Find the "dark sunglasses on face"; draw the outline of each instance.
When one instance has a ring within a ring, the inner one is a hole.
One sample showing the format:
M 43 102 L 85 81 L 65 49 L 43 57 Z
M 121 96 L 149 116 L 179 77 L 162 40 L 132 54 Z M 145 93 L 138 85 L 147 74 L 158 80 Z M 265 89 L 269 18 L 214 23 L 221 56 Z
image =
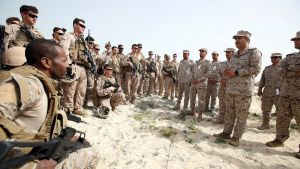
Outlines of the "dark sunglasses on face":
M 276 59 L 280 57 L 275 56 L 273 57 L 270 58 L 272 59 Z
M 99 51 L 101 49 L 96 49 L 94 50 Z
M 83 28 L 86 28 L 86 26 L 82 24 L 79 23 L 78 25 Z
M 58 32 L 58 35 L 63 36 L 65 34 L 63 33 Z
M 33 14 L 28 13 L 24 13 L 30 16 L 31 18 L 36 19 L 38 18 L 38 16 Z

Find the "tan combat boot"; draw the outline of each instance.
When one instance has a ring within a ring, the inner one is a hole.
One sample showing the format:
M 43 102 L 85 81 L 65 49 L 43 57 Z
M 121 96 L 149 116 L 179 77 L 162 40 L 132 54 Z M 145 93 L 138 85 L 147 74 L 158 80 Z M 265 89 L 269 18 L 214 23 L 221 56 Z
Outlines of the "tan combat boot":
M 266 143 L 266 146 L 271 147 L 276 147 L 283 146 L 283 142 L 280 141 L 276 139 L 272 141 Z
M 82 109 L 77 109 L 73 111 L 73 115 L 74 114 L 82 116 L 86 116 L 88 114 Z
M 225 139 L 231 139 L 231 138 L 230 134 L 229 134 L 222 132 L 218 134 L 215 134 L 212 136 Z
M 214 124 L 223 124 L 224 122 L 224 118 L 218 117 L 211 122 Z
M 239 138 L 236 138 L 235 137 L 231 138 L 231 139 L 228 143 L 233 146 L 236 147 L 240 146 L 239 145 Z
M 180 104 L 178 104 L 172 109 L 175 110 L 180 110 Z
M 202 114 L 203 113 L 198 113 L 197 122 L 199 122 L 203 121 Z
M 261 125 L 261 127 L 260 125 L 257 129 L 261 130 L 265 130 L 270 129 L 269 123 L 270 121 L 270 117 L 268 116 L 263 116 L 263 121 Z
M 299 150 L 295 155 L 296 158 L 300 159 L 300 143 L 299 145 Z
M 189 110 L 191 111 L 187 111 L 185 114 L 189 116 L 194 116 L 195 115 L 195 111 L 193 110 Z

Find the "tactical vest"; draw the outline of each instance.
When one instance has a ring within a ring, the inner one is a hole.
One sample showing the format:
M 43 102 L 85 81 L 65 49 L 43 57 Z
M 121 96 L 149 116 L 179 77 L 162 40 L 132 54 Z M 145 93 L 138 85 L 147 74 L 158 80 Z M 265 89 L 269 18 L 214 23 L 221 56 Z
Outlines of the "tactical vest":
M 83 37 L 77 37 L 74 33 L 70 33 L 75 37 L 75 43 L 70 45 L 69 52 L 70 50 L 70 57 L 72 61 L 72 63 L 76 64 L 80 66 L 85 66 L 83 67 L 89 68 L 90 66 L 88 61 L 84 53 L 86 48 L 86 45 L 84 40 Z
M 59 106 L 59 97 L 57 94 L 55 86 L 56 86 L 56 82 L 48 77 L 43 73 L 37 69 L 31 66 L 22 66 L 6 72 L 0 72 L 0 82 L 4 82 L 4 83 L 8 81 L 13 80 L 18 84 L 19 88 L 19 103 L 22 105 L 25 101 L 29 99 L 30 95 L 29 94 L 29 90 L 28 86 L 24 80 L 13 75 L 18 74 L 24 76 L 34 76 L 38 78 L 42 83 L 48 96 L 48 109 L 46 117 L 44 121 L 37 134 L 35 135 L 30 134 L 24 131 L 24 129 L 9 119 L 4 117 L 0 117 L 0 138 L 12 138 L 19 139 L 49 140 L 53 138 L 58 136 L 63 128 L 65 127 L 67 119 L 65 112 L 61 110 L 58 110 Z

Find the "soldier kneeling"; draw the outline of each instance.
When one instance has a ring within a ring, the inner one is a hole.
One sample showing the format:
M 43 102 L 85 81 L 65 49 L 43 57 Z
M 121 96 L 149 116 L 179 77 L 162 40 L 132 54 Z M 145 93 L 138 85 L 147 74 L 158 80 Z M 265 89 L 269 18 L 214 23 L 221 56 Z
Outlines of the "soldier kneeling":
M 95 78 L 94 94 L 95 96 L 93 102 L 94 100 L 94 106 L 99 107 L 97 110 L 97 116 L 101 118 L 107 118 L 108 112 L 110 111 L 114 111 L 117 106 L 122 103 L 125 99 L 125 95 L 122 91 L 121 87 L 117 84 L 115 78 L 111 75 L 113 75 L 113 68 L 111 64 L 105 64 L 103 67 L 103 74 Z

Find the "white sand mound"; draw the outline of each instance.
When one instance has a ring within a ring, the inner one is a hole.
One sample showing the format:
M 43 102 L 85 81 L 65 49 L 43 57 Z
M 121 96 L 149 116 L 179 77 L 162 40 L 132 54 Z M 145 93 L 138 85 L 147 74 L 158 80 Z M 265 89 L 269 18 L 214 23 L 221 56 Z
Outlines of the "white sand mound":
M 291 134 L 290 139 L 286 142 L 284 147 L 270 148 L 265 146 L 265 142 L 275 139 L 275 117 L 273 117 L 272 124 L 272 129 L 264 131 L 260 131 L 255 128 L 261 124 L 260 100 L 256 95 L 253 99 L 246 132 L 240 142 L 240 146 L 236 148 L 229 145 L 226 140 L 213 138 L 212 134 L 222 132 L 223 126 L 210 123 L 211 117 L 205 115 L 205 120 L 200 123 L 195 123 L 190 115 L 184 122 L 177 118 L 178 113 L 170 109 L 175 106 L 175 102 L 164 100 L 157 96 L 140 98 L 136 105 L 121 105 L 114 112 L 110 114 L 108 119 L 99 119 L 91 115 L 82 119 L 88 124 L 69 122 L 70 126 L 86 133 L 86 137 L 91 143 L 93 147 L 99 151 L 101 158 L 99 169 L 105 169 L 109 168 L 114 169 L 128 168 L 135 169 L 143 168 L 158 169 L 162 168 L 177 169 L 212 168 L 217 169 L 221 168 L 236 169 L 234 168 L 251 169 L 291 169 L 300 168 L 300 160 L 293 157 L 293 153 L 298 150 L 298 146 L 300 139 L 299 134 L 297 129 L 291 129 Z

